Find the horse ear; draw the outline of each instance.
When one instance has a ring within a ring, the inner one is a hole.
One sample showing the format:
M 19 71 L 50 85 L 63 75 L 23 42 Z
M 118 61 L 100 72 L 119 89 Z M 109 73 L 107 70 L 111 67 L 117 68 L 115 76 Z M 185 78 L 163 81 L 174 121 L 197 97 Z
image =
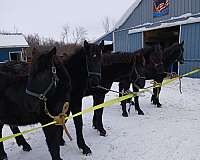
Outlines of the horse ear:
M 89 43 L 86 41 L 88 40 L 84 40 L 84 48 L 89 48 Z
M 104 47 L 104 41 L 103 39 L 99 45 L 102 50 Z
M 56 53 L 56 47 L 55 47 L 48 53 L 51 55 L 55 55 Z

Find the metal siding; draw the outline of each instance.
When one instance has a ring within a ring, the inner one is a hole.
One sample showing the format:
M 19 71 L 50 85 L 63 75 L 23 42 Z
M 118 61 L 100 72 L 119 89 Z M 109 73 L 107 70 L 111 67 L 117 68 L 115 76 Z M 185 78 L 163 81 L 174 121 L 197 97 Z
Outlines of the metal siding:
M 142 36 L 143 36 L 142 32 L 138 33 L 130 34 L 128 36 L 128 52 L 133 52 L 137 50 L 142 48 Z
M 134 11 L 127 19 L 124 23 L 119 29 L 125 29 L 133 27 L 139 25 L 147 23 L 154 23 L 160 21 L 166 20 L 171 18 L 172 17 L 177 17 L 182 15 L 186 13 L 193 13 L 191 14 L 199 13 L 200 11 L 200 1 L 198 0 L 170 0 L 169 5 L 169 14 L 164 16 L 160 17 L 153 18 L 152 0 L 142 0 L 142 1 L 139 5 Z
M 126 52 L 128 51 L 128 31 L 126 30 L 127 31 L 114 32 L 114 41 L 115 43 L 114 48 L 115 46 L 114 50 L 115 52 L 119 51 Z
M 180 68 L 180 73 L 183 74 L 188 72 L 197 67 L 200 67 L 200 47 L 199 43 L 200 39 L 200 23 L 193 23 L 195 24 L 190 24 L 184 25 L 182 26 L 181 35 L 181 40 L 184 40 L 184 56 L 185 62 Z M 200 73 L 198 73 L 191 76 L 189 77 L 200 78 Z
M 0 62 L 8 61 L 9 59 L 9 52 L 22 51 L 22 48 L 0 48 Z

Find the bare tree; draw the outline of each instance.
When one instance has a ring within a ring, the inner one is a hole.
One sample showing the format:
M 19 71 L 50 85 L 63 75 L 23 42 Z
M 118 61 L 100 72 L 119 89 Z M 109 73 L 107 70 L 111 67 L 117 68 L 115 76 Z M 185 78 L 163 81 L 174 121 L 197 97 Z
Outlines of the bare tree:
M 73 41 L 75 44 L 79 44 L 83 42 L 86 38 L 87 34 L 87 30 L 83 27 L 76 27 L 72 33 L 72 37 Z
M 110 31 L 110 27 L 111 27 L 110 21 L 108 16 L 106 16 L 103 21 L 102 23 L 104 31 L 106 32 L 104 33 L 108 33 Z
M 14 26 L 13 31 L 9 31 L 4 29 L 0 29 L 0 34 L 9 34 L 7 35 L 11 34 L 9 35 L 14 34 L 21 34 L 17 28 L 18 27 Z
M 28 43 L 31 47 L 36 47 L 40 45 L 41 41 L 41 40 L 38 34 L 30 34 L 26 36 L 25 37 L 25 38 Z
M 63 28 L 63 32 L 61 34 L 63 43 L 64 42 L 69 43 L 69 39 L 70 29 L 69 25 L 64 25 Z

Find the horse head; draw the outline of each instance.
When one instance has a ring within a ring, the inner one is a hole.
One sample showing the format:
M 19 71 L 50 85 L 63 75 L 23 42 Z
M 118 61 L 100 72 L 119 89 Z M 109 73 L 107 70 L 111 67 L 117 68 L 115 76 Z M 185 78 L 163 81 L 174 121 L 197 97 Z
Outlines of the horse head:
M 163 58 L 162 59 L 163 52 L 160 45 L 155 45 L 153 46 L 149 48 L 149 47 L 144 49 L 144 54 L 146 62 L 146 69 L 157 74 L 163 74 L 164 71 Z
M 184 41 L 183 41 L 179 44 L 180 43 L 175 43 L 173 44 L 169 47 L 164 50 L 163 61 L 168 68 L 168 65 L 170 65 L 176 62 L 180 62 L 180 64 L 183 64 L 184 62 L 183 51 L 184 53 Z
M 71 90 L 66 90 L 70 88 L 70 80 L 69 75 L 63 64 L 61 62 L 56 55 L 56 48 L 54 47 L 51 51 L 43 53 L 41 53 L 37 50 L 35 49 L 34 48 L 32 53 L 33 57 L 32 63 L 31 63 L 29 76 L 26 89 L 26 93 L 27 93 L 29 97 L 36 99 L 40 102 L 46 102 L 50 97 L 55 95 L 57 91 L 58 85 L 60 81 L 64 81 L 65 82 L 67 86 L 68 87 L 64 86 L 66 89 L 65 94 L 66 94 Z M 39 107 L 33 109 L 33 111 L 37 113 L 41 110 L 40 105 L 35 105 Z
M 85 39 L 84 43 L 84 47 L 86 54 L 86 61 L 88 76 L 88 83 L 89 87 L 91 87 L 99 85 L 101 78 L 101 64 L 102 54 L 102 50 L 104 45 L 103 40 L 99 45 L 92 43 L 88 43 Z
M 133 83 L 134 86 L 139 89 L 144 88 L 145 84 L 145 68 L 146 62 L 143 54 L 142 53 L 138 53 L 134 55 L 135 58 L 135 62 L 132 70 L 131 79 L 134 80 Z

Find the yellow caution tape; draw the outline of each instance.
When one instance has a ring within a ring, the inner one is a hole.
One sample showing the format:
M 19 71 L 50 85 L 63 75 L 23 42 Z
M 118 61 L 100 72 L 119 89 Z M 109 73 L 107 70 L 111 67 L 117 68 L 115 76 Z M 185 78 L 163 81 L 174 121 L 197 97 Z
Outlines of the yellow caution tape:
M 155 86 L 151 86 L 144 89 L 142 89 L 137 93 L 131 93 L 127 95 L 117 98 L 113 99 L 98 105 L 90 107 L 75 114 L 65 118 L 65 120 L 71 119 L 78 116 L 88 113 L 101 108 L 107 107 L 120 102 L 127 99 L 132 98 L 138 95 L 139 94 L 149 91 L 150 88 L 159 87 L 164 86 L 180 78 L 200 72 L 200 69 L 196 69 L 183 75 L 181 75 L 177 77 L 170 79 L 165 80 L 162 84 L 158 84 Z M 31 129 L 15 134 L 7 136 L 0 138 L 0 142 L 2 142 L 18 136 L 26 134 L 37 130 L 42 128 L 47 127 L 51 125 L 56 124 L 56 121 L 54 121 L 47 124 L 43 125 L 42 126 Z

